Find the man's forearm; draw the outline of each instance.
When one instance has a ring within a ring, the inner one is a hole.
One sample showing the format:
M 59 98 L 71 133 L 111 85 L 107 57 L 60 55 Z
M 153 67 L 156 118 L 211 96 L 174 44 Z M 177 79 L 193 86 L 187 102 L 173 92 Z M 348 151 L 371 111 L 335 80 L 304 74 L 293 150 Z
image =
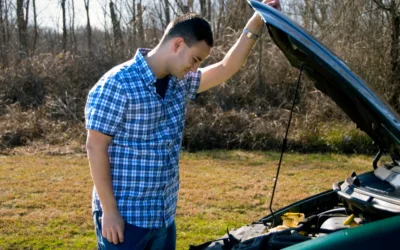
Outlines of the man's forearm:
M 223 60 L 217 63 L 211 65 L 202 69 L 202 74 L 199 88 L 198 93 L 202 92 L 218 85 L 222 83 L 231 78 L 234 74 L 238 72 L 240 68 L 245 62 L 251 50 L 255 43 L 255 39 L 250 38 L 243 34 L 242 34 L 225 56 Z M 254 34 L 259 35 L 261 32 L 264 25 L 263 21 L 259 15 L 255 13 L 245 26 L 245 29 Z M 280 10 L 280 5 L 279 0 L 264 0 L 263 3 Z
M 222 62 L 227 72 L 226 75 L 228 79 L 232 77 L 242 67 L 246 60 L 248 56 L 256 41 L 255 39 L 251 39 L 242 34 L 235 44 L 232 47 L 225 56 Z M 255 14 L 248 22 L 244 28 L 254 34 L 260 34 L 263 27 L 263 23 L 259 15 Z
M 87 149 L 89 159 L 92 177 L 104 212 L 113 212 L 118 211 L 115 198 L 113 192 L 112 181 L 110 171 L 109 157 L 108 156 L 107 148 L 96 146 Z
M 232 77 L 235 73 L 239 71 L 240 67 L 244 64 L 248 56 L 256 41 L 257 40 L 246 37 L 243 33 L 238 40 L 225 56 L 222 62 L 221 62 L 224 68 L 225 72 L 225 76 L 227 77 L 224 81 Z M 260 35 L 264 26 L 264 22 L 258 13 L 254 13 L 250 20 L 246 23 L 245 29 L 254 34 Z M 266 0 L 262 2 L 280 10 L 280 4 L 279 0 Z
M 206 90 L 211 88 L 229 79 L 236 73 L 237 73 L 242 66 L 245 62 L 248 56 L 256 41 L 257 40 L 249 38 L 242 34 L 236 42 L 231 48 L 225 56 L 223 60 L 219 62 L 204 68 L 199 90 L 198 91 L 199 93 Z M 248 22 L 244 28 L 255 34 L 260 34 L 263 27 L 263 22 L 260 17 L 256 13 Z

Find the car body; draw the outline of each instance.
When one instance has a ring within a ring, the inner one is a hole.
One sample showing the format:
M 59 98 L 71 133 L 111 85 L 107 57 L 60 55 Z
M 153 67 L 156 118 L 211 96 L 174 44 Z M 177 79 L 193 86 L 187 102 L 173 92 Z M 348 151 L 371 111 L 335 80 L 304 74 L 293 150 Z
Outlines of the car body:
M 250 0 L 249 3 L 254 10 L 259 13 L 265 22 L 272 39 L 281 50 L 293 66 L 302 70 L 314 81 L 315 87 L 328 96 L 356 123 L 358 128 L 365 132 L 374 142 L 377 147 L 377 155 L 371 163 L 371 171 L 363 174 L 349 173 L 349 177 L 344 181 L 333 183 L 332 189 L 305 199 L 278 210 L 251 224 L 230 232 L 221 238 L 198 246 L 191 246 L 192 250 L 201 249 L 323 249 L 375 249 L 387 246 L 394 248 L 398 243 L 397 235 L 400 235 L 400 120 L 397 114 L 362 80 L 338 57 L 296 23 L 280 12 L 266 5 L 256 1 Z M 392 159 L 392 163 L 378 166 L 379 159 L 383 155 L 387 155 Z

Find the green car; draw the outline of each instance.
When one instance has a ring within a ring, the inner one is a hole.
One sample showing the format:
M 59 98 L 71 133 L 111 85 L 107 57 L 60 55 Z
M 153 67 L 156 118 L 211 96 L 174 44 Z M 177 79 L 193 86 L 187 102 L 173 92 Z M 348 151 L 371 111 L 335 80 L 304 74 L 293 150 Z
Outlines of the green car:
M 287 206 L 251 224 L 230 232 L 219 239 L 196 246 L 191 246 L 190 250 L 215 249 L 233 250 L 244 249 L 248 250 L 263 249 L 302 249 L 306 250 L 323 249 L 400 249 L 400 118 L 386 103 L 382 101 L 374 91 L 356 75 L 349 68 L 344 62 L 297 24 L 280 12 L 266 5 L 256 1 L 250 0 L 250 6 L 263 17 L 272 39 L 282 51 L 292 65 L 306 74 L 314 81 L 316 88 L 328 96 L 356 123 L 359 128 L 371 137 L 377 147 L 377 155 L 371 163 L 371 171 L 363 174 L 349 173 L 347 180 L 334 183 L 332 190 L 327 191 Z M 392 163 L 378 166 L 378 162 L 382 155 L 390 156 Z

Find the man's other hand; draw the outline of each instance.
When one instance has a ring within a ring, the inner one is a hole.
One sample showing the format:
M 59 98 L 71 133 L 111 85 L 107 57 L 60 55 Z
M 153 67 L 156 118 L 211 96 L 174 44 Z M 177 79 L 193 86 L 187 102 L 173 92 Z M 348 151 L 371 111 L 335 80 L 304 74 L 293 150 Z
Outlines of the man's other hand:
M 263 3 L 264 3 L 280 11 L 281 11 L 281 7 L 280 2 L 279 0 L 264 0 Z
M 116 212 L 104 212 L 103 210 L 102 223 L 102 235 L 110 242 L 115 244 L 122 243 L 124 240 L 124 231 L 125 223 L 118 211 Z

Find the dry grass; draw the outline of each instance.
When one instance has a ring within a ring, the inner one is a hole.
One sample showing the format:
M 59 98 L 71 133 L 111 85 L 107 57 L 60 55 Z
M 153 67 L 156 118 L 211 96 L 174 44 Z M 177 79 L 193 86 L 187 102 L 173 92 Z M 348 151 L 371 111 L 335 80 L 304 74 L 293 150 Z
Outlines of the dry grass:
M 17 156 L 0 156 L 0 249 L 95 249 L 95 241 L 90 205 L 92 183 L 86 157 L 82 155 L 50 156 L 45 155 Z M 276 170 L 279 154 L 272 152 L 207 151 L 194 154 L 183 153 L 181 161 L 181 187 L 177 215 L 178 249 L 187 249 L 190 244 L 198 244 L 222 235 L 226 229 L 249 223 L 266 215 Z M 333 182 L 346 178 L 352 171 L 363 172 L 372 168 L 370 158 L 365 156 L 348 156 L 329 154 L 285 154 L 273 209 L 276 209 L 292 202 L 330 188 Z

